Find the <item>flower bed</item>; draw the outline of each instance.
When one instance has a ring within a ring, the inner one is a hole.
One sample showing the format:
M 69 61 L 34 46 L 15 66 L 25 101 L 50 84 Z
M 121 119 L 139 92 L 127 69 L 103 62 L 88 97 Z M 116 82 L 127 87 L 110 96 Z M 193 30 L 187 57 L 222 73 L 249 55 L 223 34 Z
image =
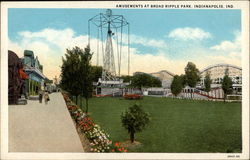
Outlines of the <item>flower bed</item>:
M 124 95 L 124 98 L 127 99 L 141 99 L 144 97 L 142 95 L 136 94 L 128 94 Z
M 126 148 L 122 147 L 122 146 L 120 142 L 116 142 L 112 150 L 112 152 L 127 152 L 128 150 Z
M 100 126 L 94 123 L 92 119 L 81 110 L 80 107 L 74 104 L 66 93 L 62 93 L 63 96 L 65 100 L 66 104 L 71 116 L 74 121 L 76 125 L 77 130 L 79 134 L 82 134 L 88 139 L 89 143 L 89 151 L 92 152 L 127 152 L 127 150 L 117 145 L 118 143 L 113 144 L 109 137 L 109 135 L 103 130 L 102 130 Z

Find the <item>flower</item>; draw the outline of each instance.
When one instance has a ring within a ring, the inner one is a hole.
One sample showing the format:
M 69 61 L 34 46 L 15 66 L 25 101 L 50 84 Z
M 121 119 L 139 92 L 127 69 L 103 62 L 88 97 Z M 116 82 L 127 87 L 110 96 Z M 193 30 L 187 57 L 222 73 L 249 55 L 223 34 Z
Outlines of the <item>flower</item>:
M 109 140 L 109 135 L 103 130 L 102 130 L 100 126 L 94 123 L 92 119 L 87 115 L 82 112 L 82 111 L 77 105 L 73 104 L 68 96 L 69 95 L 63 94 L 63 96 L 66 102 L 67 106 L 68 109 L 72 117 L 75 121 L 76 123 L 76 127 L 79 127 L 82 133 L 84 133 L 87 139 L 88 138 L 89 139 L 91 148 L 90 149 L 91 152 L 110 152 L 111 149 L 113 149 L 112 146 L 112 142 L 113 141 Z
M 118 141 L 117 143 L 116 141 L 115 146 L 117 146 L 118 148 L 119 144 Z

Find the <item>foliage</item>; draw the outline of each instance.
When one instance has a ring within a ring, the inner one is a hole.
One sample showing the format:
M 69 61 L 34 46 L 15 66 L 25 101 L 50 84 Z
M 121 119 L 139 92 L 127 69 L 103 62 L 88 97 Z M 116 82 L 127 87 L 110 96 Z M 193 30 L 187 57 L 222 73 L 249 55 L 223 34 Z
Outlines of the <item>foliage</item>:
M 84 50 L 84 52 L 81 56 L 82 63 L 80 72 L 84 73 L 83 74 L 83 76 L 81 80 L 82 84 L 80 85 L 83 86 L 82 94 L 86 101 L 86 113 L 88 113 L 88 99 L 92 97 L 93 85 L 93 80 L 91 62 L 92 54 L 94 53 L 90 53 L 90 49 L 88 45 Z
M 77 106 L 73 105 L 69 105 L 67 106 L 69 111 L 73 112 L 77 110 Z
M 92 76 L 93 74 L 92 78 L 93 76 L 93 81 L 96 82 L 98 82 L 98 79 L 102 77 L 102 68 L 103 70 L 102 66 L 92 66 Z
M 103 131 L 105 130 L 101 130 L 100 126 L 96 124 L 94 124 L 94 126 L 92 130 L 85 132 L 86 137 L 91 141 L 90 146 L 91 144 L 91 151 L 98 152 L 109 152 L 111 149 L 112 143 L 113 142 L 109 140 L 109 136 L 108 134 Z
M 197 69 L 195 64 L 191 62 L 188 62 L 187 66 L 185 67 L 185 71 L 186 81 L 187 85 L 191 87 L 195 87 L 197 83 L 200 79 L 199 72 L 199 70 Z
M 61 83 L 60 85 L 61 87 L 72 95 L 77 97 L 82 93 L 83 87 L 82 82 L 83 72 L 81 72 L 82 65 L 81 60 L 81 58 L 83 54 L 83 50 L 78 47 L 76 47 L 71 50 L 69 49 L 66 50 L 65 59 L 63 56 L 62 61 L 63 63 L 61 67 Z
M 157 78 L 145 73 L 136 73 L 132 78 L 131 86 L 142 89 L 144 87 L 161 87 L 162 85 L 161 86 L 161 81 Z
M 122 76 L 119 78 L 123 79 L 123 82 L 130 82 L 132 80 L 132 76 L 126 75 L 127 76 Z
M 92 86 L 93 78 L 91 72 L 92 74 L 92 69 L 90 61 L 92 57 L 92 53 L 90 53 L 90 49 L 88 45 L 84 50 L 76 46 L 72 50 L 68 49 L 66 51 L 65 58 L 62 58 L 63 63 L 61 69 L 61 87 L 72 95 L 77 97 L 81 95 L 86 99 L 86 114 L 88 111 L 88 100 L 92 95 Z M 76 99 L 76 105 L 77 103 L 77 98 Z
M 183 88 L 183 78 L 181 76 L 175 75 L 171 84 L 171 89 L 172 95 L 173 93 L 176 97 L 180 92 L 181 94 L 181 92 Z
M 79 119 L 78 123 L 79 125 L 79 127 L 84 133 L 89 131 L 93 129 L 94 125 L 94 123 L 92 119 L 88 116 L 84 116 L 83 118 Z
M 126 148 L 122 147 L 121 143 L 120 142 L 116 142 L 113 147 L 112 152 L 128 152 L 128 150 Z
M 99 125 L 95 124 L 91 118 L 87 115 L 82 112 L 82 111 L 78 106 L 74 105 L 67 105 L 67 107 L 73 119 L 76 123 L 76 125 L 86 137 L 90 142 L 91 150 L 89 151 L 94 152 L 110 152 L 112 148 L 112 142 L 109 138 L 109 136 L 105 131 L 101 129 Z M 68 96 L 68 95 L 64 93 L 63 96 L 67 104 L 71 101 Z
M 134 142 L 134 134 L 137 132 L 141 132 L 146 126 L 149 122 L 150 121 L 149 114 L 143 111 L 141 107 L 141 106 L 138 105 L 136 104 L 131 107 L 129 107 L 129 111 L 127 111 L 121 115 L 122 126 L 127 130 L 130 135 L 131 144 L 132 143 Z
M 186 85 L 187 84 L 186 75 L 181 74 L 180 77 L 180 78 L 182 82 L 181 81 L 182 87 L 183 89 Z
M 206 92 L 210 92 L 211 90 L 211 85 L 212 81 L 210 77 L 210 75 L 207 71 L 204 81 L 205 89 Z
M 226 69 L 225 74 L 222 81 L 222 88 L 224 92 L 224 101 L 225 103 L 226 96 L 232 92 L 232 84 L 233 84 L 232 80 L 229 76 L 228 69 Z
M 126 99 L 141 99 L 144 97 L 142 95 L 136 94 L 125 94 L 124 97 Z

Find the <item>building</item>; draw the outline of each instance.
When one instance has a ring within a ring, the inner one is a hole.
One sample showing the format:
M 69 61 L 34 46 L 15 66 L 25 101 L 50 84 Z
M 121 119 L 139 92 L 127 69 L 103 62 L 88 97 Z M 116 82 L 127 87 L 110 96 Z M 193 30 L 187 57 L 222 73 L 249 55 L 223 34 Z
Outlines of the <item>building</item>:
M 171 84 L 174 76 L 174 74 L 166 70 L 163 70 L 158 72 L 152 73 L 150 73 L 151 75 L 160 79 L 162 83 L 162 87 L 165 88 L 170 89 Z
M 39 88 L 40 89 L 44 89 L 44 81 L 46 77 L 45 76 L 43 73 L 43 67 L 40 63 L 37 56 L 35 58 L 33 51 L 27 50 L 24 51 L 24 56 L 22 59 L 24 66 L 24 71 L 29 75 L 29 79 L 26 80 L 26 93 L 28 96 L 37 95 L 38 95 Z
M 195 88 L 190 88 L 189 86 L 185 86 L 185 88 L 183 88 L 182 92 L 179 96 L 181 97 L 190 98 L 194 95 L 194 98 L 205 99 L 223 99 L 224 97 L 224 92 L 222 88 L 222 82 L 223 78 L 225 75 L 226 70 L 228 70 L 228 74 L 231 79 L 232 79 L 233 85 L 232 84 L 233 91 L 231 95 L 228 96 L 236 96 L 238 100 L 240 97 L 241 99 L 242 89 L 242 68 L 234 65 L 228 64 L 214 64 L 216 65 L 211 65 L 205 68 L 200 71 L 200 77 L 201 77 L 200 81 Z M 161 92 L 167 96 L 172 96 L 170 87 L 174 76 L 174 74 L 166 70 L 162 70 L 162 71 L 151 73 L 150 74 L 160 79 L 162 83 L 162 88 L 158 88 L 146 89 L 145 95 L 151 95 L 150 93 L 153 91 L 159 93 Z M 205 77 L 208 72 L 212 81 L 211 87 L 211 91 L 208 93 L 204 91 L 205 85 L 204 87 L 204 83 Z M 152 94 L 156 95 L 155 93 Z
M 209 73 L 212 81 L 211 88 L 221 88 L 221 84 L 226 71 L 228 68 L 228 74 L 231 79 L 232 79 L 233 83 L 233 93 L 236 94 L 241 94 L 242 90 L 242 68 L 239 67 L 234 65 L 226 64 L 216 64 L 207 67 L 200 71 L 201 80 L 199 84 L 201 88 L 204 88 L 204 80 L 207 73 Z
M 28 76 L 23 69 L 23 64 L 21 60 L 17 55 L 15 52 L 8 50 L 8 104 L 26 104 L 27 102 L 25 98 L 25 81 L 29 78 Z

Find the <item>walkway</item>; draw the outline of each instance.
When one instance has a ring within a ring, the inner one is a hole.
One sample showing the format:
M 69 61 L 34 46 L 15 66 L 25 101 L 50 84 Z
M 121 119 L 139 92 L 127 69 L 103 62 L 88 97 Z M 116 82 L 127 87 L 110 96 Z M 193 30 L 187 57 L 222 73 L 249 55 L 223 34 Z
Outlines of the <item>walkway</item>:
M 33 100 L 29 100 L 27 105 L 9 105 L 9 151 L 12 152 L 84 152 L 78 135 L 76 131 L 75 127 L 66 107 L 66 105 L 62 96 L 61 93 L 51 93 L 50 96 L 50 100 L 48 105 L 42 104 L 38 101 Z

